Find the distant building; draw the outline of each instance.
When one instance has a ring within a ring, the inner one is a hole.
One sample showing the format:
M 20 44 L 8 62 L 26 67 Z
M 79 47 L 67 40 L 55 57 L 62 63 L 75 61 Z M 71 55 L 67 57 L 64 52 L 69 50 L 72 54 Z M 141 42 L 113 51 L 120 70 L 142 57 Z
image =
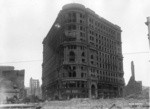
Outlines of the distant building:
M 38 95 L 39 94 L 38 91 L 40 87 L 39 82 L 39 80 L 37 79 L 32 79 L 31 77 L 30 82 L 31 94 L 32 95 Z
M 128 83 L 126 87 L 125 85 L 124 96 L 127 97 L 134 96 L 138 95 L 142 93 L 142 82 L 140 81 L 136 81 L 135 79 L 135 75 L 134 64 L 132 60 L 131 65 L 131 72 L 132 74 Z
M 150 87 L 143 86 L 142 89 L 142 97 L 150 100 Z
M 3 103 L 5 103 L 7 100 L 8 99 L 18 95 L 19 92 L 18 91 L 14 89 L 13 84 L 12 82 L 3 78 L 3 79 L 0 80 L 0 104 Z
M 26 90 L 28 98 L 30 96 L 38 96 L 36 97 L 41 98 L 42 95 L 40 94 L 42 94 L 39 80 L 37 79 L 30 78 L 30 87 L 27 87 Z
M 5 99 L 4 97 L 5 100 L 14 96 L 15 96 L 19 99 L 24 98 L 25 95 L 23 94 L 25 93 L 24 86 L 25 70 L 14 70 L 14 67 L 12 67 L 2 66 L 0 70 L 1 71 L 0 86 L 0 91 L 2 95 L 5 95 Z
M 9 71 L 3 71 L 2 73 L 2 77 L 6 79 L 11 81 L 13 84 L 14 88 L 19 88 L 20 89 L 24 88 L 24 81 L 25 75 L 24 77 L 25 70 L 11 70 Z
M 122 97 L 123 93 L 124 82 L 123 61 L 122 50 L 121 33 L 122 31 L 120 27 L 99 16 L 95 12 L 88 8 L 80 4 L 75 3 L 71 3 L 64 6 L 63 7 L 49 32 L 43 41 L 43 48 L 42 81 L 42 93 L 44 99 L 60 99 L 83 98 L 107 98 Z
M 145 23 L 148 27 L 148 35 L 149 45 L 150 47 L 150 17 L 147 17 L 147 22 Z
M 14 70 L 14 67 L 12 66 L 0 66 L 0 76 L 1 76 L 3 71 L 7 71 Z

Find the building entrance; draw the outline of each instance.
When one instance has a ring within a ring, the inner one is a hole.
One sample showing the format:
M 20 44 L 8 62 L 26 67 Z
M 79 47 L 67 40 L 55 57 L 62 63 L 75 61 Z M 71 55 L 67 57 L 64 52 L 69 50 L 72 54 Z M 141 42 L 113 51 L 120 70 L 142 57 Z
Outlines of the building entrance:
M 91 87 L 91 94 L 92 98 L 95 98 L 96 96 L 96 88 L 93 84 Z

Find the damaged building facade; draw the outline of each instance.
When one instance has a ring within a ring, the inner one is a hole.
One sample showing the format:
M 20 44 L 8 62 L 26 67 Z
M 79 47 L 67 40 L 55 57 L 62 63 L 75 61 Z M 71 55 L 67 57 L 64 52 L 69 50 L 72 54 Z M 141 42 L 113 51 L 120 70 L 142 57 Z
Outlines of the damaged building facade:
M 142 81 L 136 81 L 135 78 L 134 62 L 132 60 L 131 65 L 131 76 L 127 85 L 125 86 L 124 91 L 124 97 L 135 97 L 140 95 L 141 93 L 142 95 Z
M 17 99 L 23 99 L 25 96 L 24 82 L 25 74 L 25 70 L 15 70 L 13 66 L 0 66 L 0 104 L 1 102 L 6 103 L 8 99 L 16 98 Z
M 121 29 L 119 26 L 115 25 L 101 17 L 91 10 L 80 4 L 72 3 L 73 4 L 68 4 L 63 7 L 49 32 L 43 41 L 43 53 L 42 76 L 42 94 L 44 99 L 59 99 L 82 98 L 107 98 L 122 97 L 123 95 L 124 80 L 123 75 L 124 75 L 123 68 L 122 46 L 121 39 Z

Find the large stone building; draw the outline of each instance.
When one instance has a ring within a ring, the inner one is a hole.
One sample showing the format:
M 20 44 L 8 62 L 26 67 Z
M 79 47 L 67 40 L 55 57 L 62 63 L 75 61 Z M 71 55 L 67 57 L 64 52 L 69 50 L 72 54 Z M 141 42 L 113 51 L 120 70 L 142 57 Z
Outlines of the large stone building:
M 124 81 L 123 74 L 124 76 L 123 67 L 122 47 L 121 38 L 121 28 L 118 26 L 112 23 L 97 15 L 96 13 L 80 4 L 72 3 L 73 4 L 68 4 L 63 7 L 49 32 L 45 38 L 43 42 L 43 59 L 42 70 L 43 68 L 42 75 L 42 93 L 44 99 L 57 99 L 80 98 L 91 97 L 98 98 L 105 97 L 103 98 L 114 97 L 121 97 L 123 94 Z

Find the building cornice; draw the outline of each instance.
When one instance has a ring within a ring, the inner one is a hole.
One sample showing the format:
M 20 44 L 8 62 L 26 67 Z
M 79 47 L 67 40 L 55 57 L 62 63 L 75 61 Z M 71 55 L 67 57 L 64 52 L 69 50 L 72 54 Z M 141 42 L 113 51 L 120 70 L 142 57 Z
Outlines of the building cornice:
M 103 21 L 103 23 L 105 23 L 112 26 L 113 28 L 120 31 L 121 32 L 122 32 L 121 28 L 117 25 L 112 23 L 104 18 L 95 13 L 94 11 L 90 9 L 85 7 L 84 5 L 77 3 L 69 3 L 71 4 L 67 4 L 63 6 L 62 10 L 65 10 L 63 11 L 68 10 L 75 9 L 79 9 L 87 13 L 88 14 L 89 14 Z

